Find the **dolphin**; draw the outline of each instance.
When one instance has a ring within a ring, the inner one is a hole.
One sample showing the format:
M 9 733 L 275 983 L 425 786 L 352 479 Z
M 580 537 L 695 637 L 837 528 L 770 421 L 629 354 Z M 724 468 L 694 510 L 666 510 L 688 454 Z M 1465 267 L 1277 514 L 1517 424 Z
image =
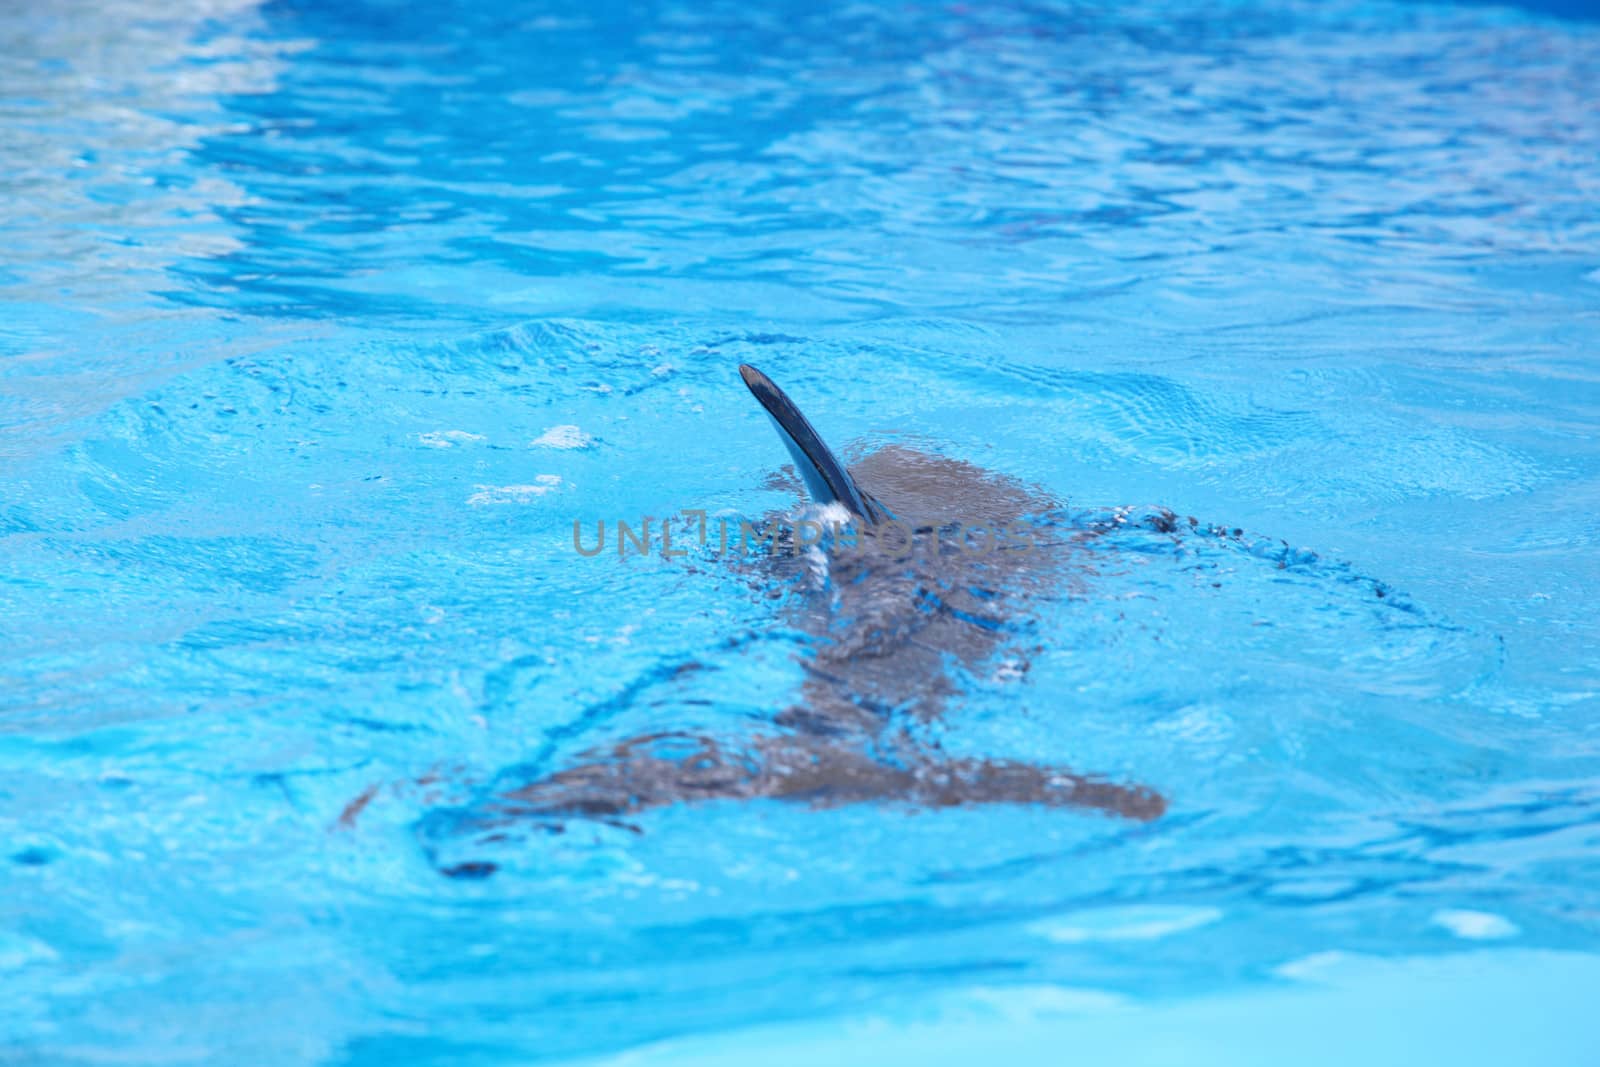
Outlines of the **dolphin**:
M 786 621 L 810 638 L 798 700 L 774 716 L 770 732 L 739 740 L 675 731 L 646 734 L 585 754 L 578 764 L 499 794 L 493 807 L 502 814 L 556 820 L 573 816 L 612 820 L 664 805 L 710 800 L 767 798 L 822 806 L 878 801 L 936 808 L 973 804 L 1026 804 L 1085 809 L 1147 822 L 1163 815 L 1167 801 L 1151 787 L 1121 784 L 1062 768 L 1010 760 L 946 756 L 923 727 L 940 718 L 960 689 L 951 664 L 975 670 L 1018 641 L 1033 599 L 1055 595 L 1072 582 L 1076 544 L 1032 523 L 1059 505 L 1017 481 L 955 459 L 902 446 L 885 446 L 847 468 L 782 388 L 753 366 L 740 365 L 741 379 L 771 419 L 814 508 L 835 517 L 834 538 L 800 552 L 771 552 L 765 563 L 770 579 L 811 585 L 806 595 L 794 598 Z

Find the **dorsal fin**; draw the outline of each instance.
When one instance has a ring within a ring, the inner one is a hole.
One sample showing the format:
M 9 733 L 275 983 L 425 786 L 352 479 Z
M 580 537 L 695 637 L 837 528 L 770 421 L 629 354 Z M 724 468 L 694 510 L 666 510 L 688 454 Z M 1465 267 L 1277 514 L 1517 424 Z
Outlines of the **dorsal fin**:
M 875 499 L 858 488 L 848 470 L 827 446 L 787 394 L 759 370 L 747 364 L 740 364 L 739 371 L 744 382 L 771 418 L 813 500 L 820 504 L 838 503 L 870 525 L 889 519 L 890 515 Z

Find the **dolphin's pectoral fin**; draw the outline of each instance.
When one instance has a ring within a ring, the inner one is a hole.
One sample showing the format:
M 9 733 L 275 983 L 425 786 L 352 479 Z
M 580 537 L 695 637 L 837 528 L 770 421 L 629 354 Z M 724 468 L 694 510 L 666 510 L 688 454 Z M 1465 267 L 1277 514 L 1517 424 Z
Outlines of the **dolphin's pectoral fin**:
M 1054 768 L 1001 760 L 951 759 L 922 752 L 896 751 L 898 762 L 886 762 L 864 747 L 812 735 L 769 735 L 738 749 L 696 734 L 651 735 L 625 742 L 592 760 L 503 795 L 503 810 L 510 814 L 607 819 L 667 804 L 717 799 L 771 798 L 827 807 L 866 802 L 902 802 L 917 806 L 938 808 L 977 804 L 1032 804 L 1089 809 L 1146 822 L 1164 814 L 1166 799 L 1147 787 L 1120 785 Z
M 859 489 L 852 475 L 823 441 L 787 394 L 761 372 L 752 366 L 741 364 L 739 370 L 744 382 L 769 415 L 793 460 L 795 467 L 815 503 L 822 504 L 838 503 L 870 525 L 890 518 L 888 511 L 876 499 Z

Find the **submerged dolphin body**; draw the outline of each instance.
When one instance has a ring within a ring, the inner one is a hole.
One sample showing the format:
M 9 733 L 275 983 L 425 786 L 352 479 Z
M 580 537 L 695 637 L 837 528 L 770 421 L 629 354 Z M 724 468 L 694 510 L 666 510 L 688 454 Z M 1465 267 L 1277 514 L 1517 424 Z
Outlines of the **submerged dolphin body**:
M 778 731 L 738 742 L 684 732 L 640 736 L 586 756 L 586 762 L 501 794 L 495 807 L 511 815 L 615 817 L 667 804 L 714 798 L 777 798 L 826 806 L 865 801 L 895 801 L 934 807 L 979 803 L 1039 804 L 1086 808 L 1147 821 L 1164 813 L 1165 800 L 1149 788 L 1120 785 L 1053 767 L 1002 760 L 945 757 L 935 743 L 917 739 L 919 726 L 938 717 L 958 687 L 950 665 L 978 669 L 1017 633 L 1032 598 L 1055 595 L 1069 582 L 1073 541 L 1030 536 L 1029 520 L 1053 508 L 1055 503 L 1017 483 L 961 461 L 900 447 L 883 448 L 847 469 L 785 393 L 754 367 L 740 366 L 742 379 L 771 417 L 813 502 L 847 511 L 860 543 L 802 555 L 774 553 L 765 564 L 798 580 L 825 566 L 823 588 L 798 600 L 787 621 L 814 640 L 798 702 L 773 720 Z

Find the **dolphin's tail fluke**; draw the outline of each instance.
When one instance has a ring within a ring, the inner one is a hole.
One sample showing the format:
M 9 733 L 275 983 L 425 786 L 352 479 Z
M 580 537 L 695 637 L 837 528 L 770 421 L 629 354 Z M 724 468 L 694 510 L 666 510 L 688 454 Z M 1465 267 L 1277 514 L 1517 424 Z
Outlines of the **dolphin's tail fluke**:
M 870 525 L 892 518 L 887 510 L 871 496 L 859 489 L 850 473 L 823 441 L 787 394 L 758 369 L 742 363 L 738 369 L 744 382 L 772 419 L 809 493 L 815 502 L 824 505 L 837 502 Z
M 939 757 L 931 753 L 902 751 L 897 763 L 884 762 L 862 747 L 797 735 L 767 736 L 737 746 L 689 733 L 672 732 L 641 736 L 592 755 L 590 760 L 498 797 L 499 810 L 504 814 L 612 819 L 667 805 L 705 800 L 769 798 L 826 807 L 875 802 L 900 802 L 930 809 L 983 804 L 1036 805 L 1085 809 L 1145 822 L 1161 817 L 1167 800 L 1149 787 L 1119 784 L 1057 768 L 1002 760 Z

